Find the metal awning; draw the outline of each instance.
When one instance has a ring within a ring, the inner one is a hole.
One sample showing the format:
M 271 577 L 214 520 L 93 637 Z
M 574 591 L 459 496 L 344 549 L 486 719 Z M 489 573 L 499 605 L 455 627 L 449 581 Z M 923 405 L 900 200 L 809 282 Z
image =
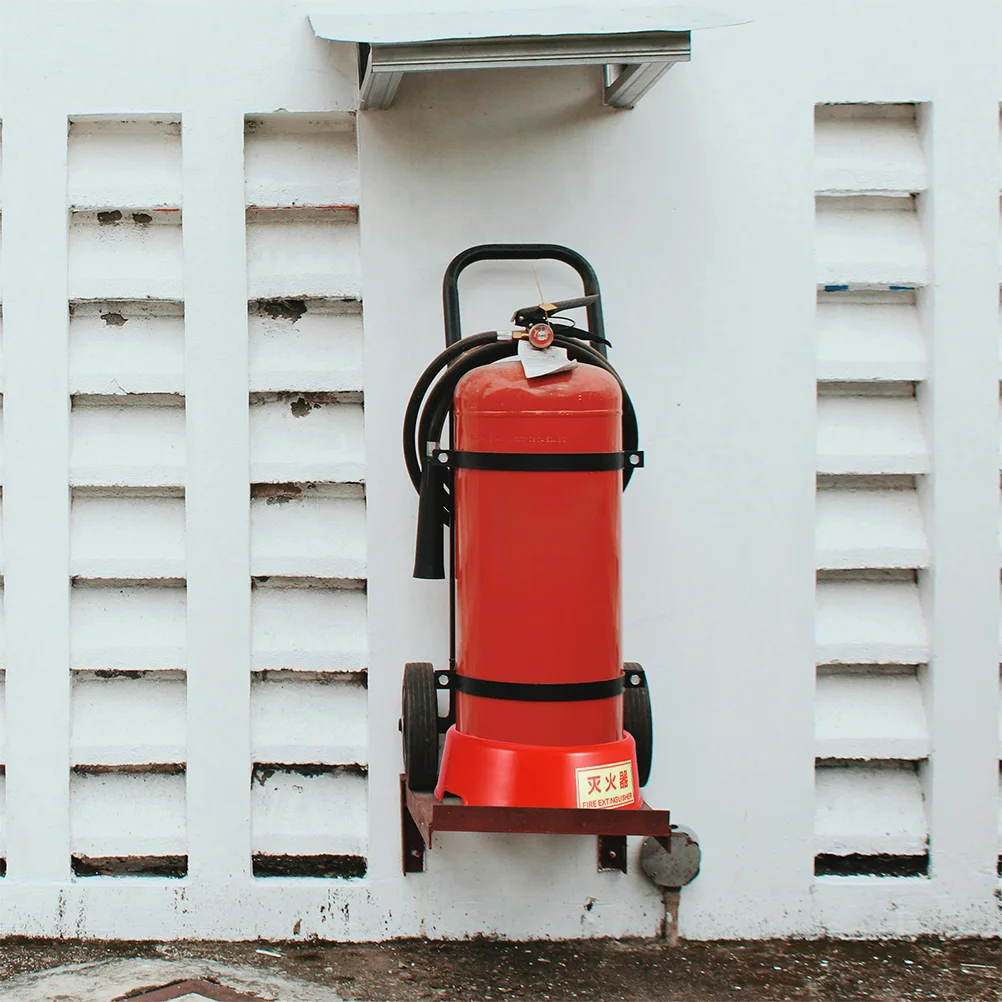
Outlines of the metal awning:
M 716 12 L 684 7 L 555 7 L 516 10 L 360 13 L 325 12 L 309 15 L 315 35 L 326 40 L 357 43 L 359 52 L 360 110 L 377 110 L 391 107 L 399 84 L 405 73 L 468 69 L 601 65 L 604 73 L 604 104 L 619 108 L 631 108 L 674 63 L 690 60 L 690 30 L 738 23 Z

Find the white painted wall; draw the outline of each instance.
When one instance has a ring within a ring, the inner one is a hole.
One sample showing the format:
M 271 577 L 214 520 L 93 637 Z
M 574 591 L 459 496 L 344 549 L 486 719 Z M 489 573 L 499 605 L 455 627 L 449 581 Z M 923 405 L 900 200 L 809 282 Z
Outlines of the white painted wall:
M 1 933 L 164 938 L 651 935 L 661 922 L 661 899 L 640 874 L 596 874 L 593 840 L 566 837 L 441 835 L 423 876 L 400 876 L 397 705 L 404 661 L 446 658 L 445 588 L 410 578 L 416 505 L 399 453 L 400 418 L 413 381 L 441 344 L 440 275 L 455 252 L 475 242 L 524 240 L 568 243 L 598 268 L 614 358 L 637 404 L 648 463 L 625 497 L 625 653 L 647 667 L 656 709 L 656 759 L 647 798 L 699 832 L 704 872 L 682 895 L 681 929 L 686 936 L 997 934 L 999 742 L 999 127 L 1002 15 L 988 0 L 965 0 L 945 25 L 935 3 L 733 1 L 727 11 L 748 23 L 694 35 L 692 64 L 677 67 L 631 112 L 601 108 L 597 70 L 545 70 L 406 78 L 392 110 L 357 116 L 353 51 L 314 39 L 303 3 L 7 4 L 0 9 L 3 212 L 3 766 Z M 479 265 L 462 280 L 466 331 L 495 327 L 537 294 L 528 266 Z M 815 858 L 926 855 L 926 876 L 815 875 Z M 155 857 L 187 876 L 83 876 L 83 859 Z M 293 855 L 367 870 L 364 877 L 265 876 Z M 543 264 L 538 276 L 551 299 L 577 291 L 568 272 Z

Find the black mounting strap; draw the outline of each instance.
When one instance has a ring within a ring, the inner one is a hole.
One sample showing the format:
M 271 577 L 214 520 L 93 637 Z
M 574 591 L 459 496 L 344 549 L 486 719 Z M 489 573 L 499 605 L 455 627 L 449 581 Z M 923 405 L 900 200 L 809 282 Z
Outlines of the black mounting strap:
M 597 453 L 509 453 L 479 452 L 437 449 L 432 454 L 432 465 L 442 468 L 499 471 L 546 472 L 583 472 L 614 471 L 626 468 L 637 469 L 644 467 L 644 453 L 640 451 Z
M 436 688 L 448 689 L 468 695 L 485 698 L 532 702 L 557 702 L 586 701 L 616 697 L 623 693 L 625 676 L 590 682 L 562 683 L 524 683 L 479 679 L 453 672 L 436 672 Z

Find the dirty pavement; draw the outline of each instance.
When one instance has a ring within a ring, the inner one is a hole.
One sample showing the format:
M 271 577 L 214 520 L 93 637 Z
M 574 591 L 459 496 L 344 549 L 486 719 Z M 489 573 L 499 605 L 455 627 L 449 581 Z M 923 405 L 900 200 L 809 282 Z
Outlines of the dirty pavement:
M 999 940 L 838 941 L 684 942 L 677 946 L 651 940 L 603 940 L 519 943 L 478 939 L 460 942 L 402 941 L 374 944 L 333 944 L 317 942 L 184 943 L 90 942 L 18 939 L 0 941 L 0 1001 L 5 1002 L 119 1002 L 130 999 L 238 1002 L 243 998 L 273 999 L 277 1002 L 334 1002 L 338 1000 L 462 1002 L 473 1000 L 608 1002 L 615 1000 L 698 1002 L 741 999 L 747 1002 L 794 1000 L 891 1002 L 926 999 L 997 1002 L 1002 996 Z

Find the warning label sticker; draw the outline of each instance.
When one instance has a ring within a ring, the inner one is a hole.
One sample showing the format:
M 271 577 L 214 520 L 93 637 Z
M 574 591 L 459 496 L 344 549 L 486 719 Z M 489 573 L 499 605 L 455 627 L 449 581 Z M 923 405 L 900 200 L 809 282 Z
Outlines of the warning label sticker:
M 630 760 L 586 768 L 576 769 L 577 791 L 577 803 L 579 808 L 611 809 L 634 803 L 634 787 L 633 766 Z

